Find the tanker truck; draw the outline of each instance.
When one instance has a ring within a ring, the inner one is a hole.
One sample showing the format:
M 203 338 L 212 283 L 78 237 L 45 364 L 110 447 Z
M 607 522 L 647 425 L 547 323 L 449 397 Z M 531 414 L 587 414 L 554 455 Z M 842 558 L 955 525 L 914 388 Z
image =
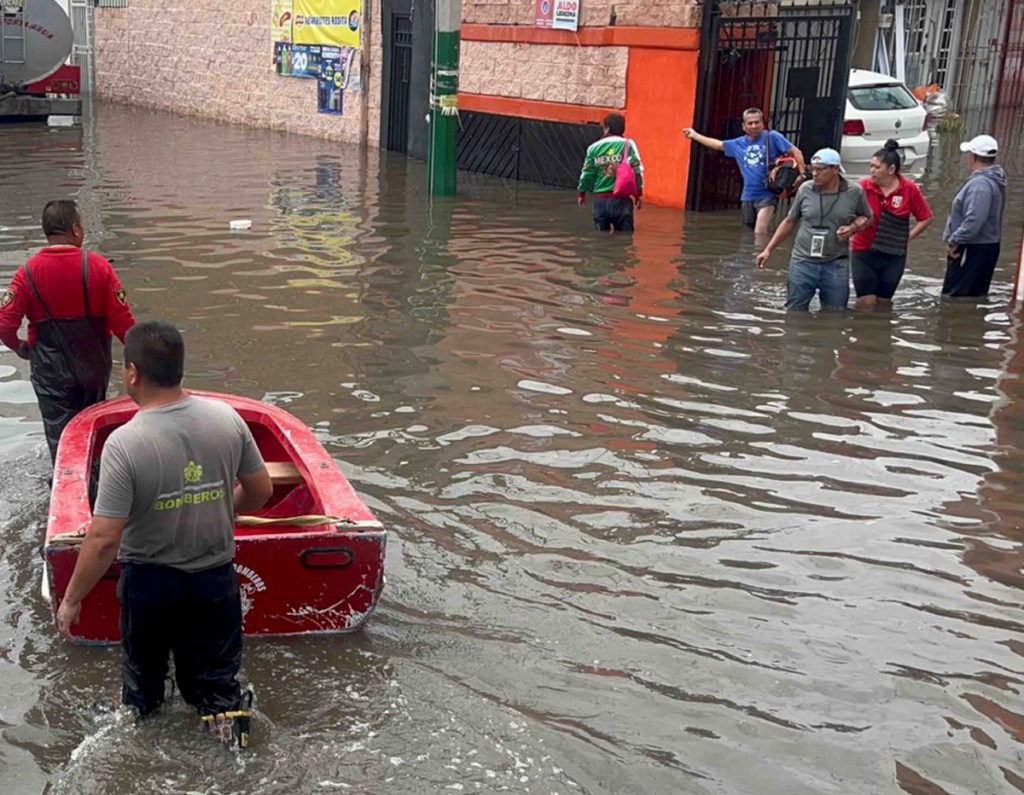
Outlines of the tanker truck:
M 65 64 L 72 50 L 74 38 L 70 19 L 58 0 L 0 0 L 0 115 L 0 122 L 44 119 L 51 115 L 81 116 L 81 67 Z

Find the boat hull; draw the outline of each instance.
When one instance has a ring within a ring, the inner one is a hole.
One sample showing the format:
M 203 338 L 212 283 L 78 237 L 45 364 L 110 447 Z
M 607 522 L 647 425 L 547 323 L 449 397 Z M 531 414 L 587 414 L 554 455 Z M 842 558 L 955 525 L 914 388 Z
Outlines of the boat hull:
M 231 404 L 248 423 L 266 459 L 294 465 L 299 475 L 287 483 L 276 483 L 270 507 L 262 516 L 285 523 L 258 527 L 237 525 L 235 566 L 241 590 L 246 635 L 278 635 L 349 632 L 360 629 L 373 612 L 384 585 L 385 532 L 307 427 L 279 408 L 235 396 L 196 392 L 192 393 Z M 44 555 L 51 606 L 55 613 L 67 589 L 90 517 L 89 482 L 98 448 L 112 430 L 135 414 L 134 405 L 122 398 L 90 408 L 75 418 L 65 431 L 58 453 Z M 83 602 L 80 621 L 72 627 L 73 640 L 85 644 L 110 644 L 120 640 L 120 608 L 116 591 L 121 566 L 116 562 Z M 286 524 L 297 510 L 312 508 L 324 517 L 348 520 L 307 527 Z

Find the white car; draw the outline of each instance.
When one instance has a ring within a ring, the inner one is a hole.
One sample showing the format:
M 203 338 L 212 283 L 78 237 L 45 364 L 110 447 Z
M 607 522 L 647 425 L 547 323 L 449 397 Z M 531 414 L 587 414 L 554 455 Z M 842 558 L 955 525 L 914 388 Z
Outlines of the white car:
M 926 161 L 930 140 L 926 125 L 926 110 L 902 82 L 886 74 L 857 69 L 850 70 L 841 152 L 844 168 L 853 175 L 866 175 L 872 157 L 885 143 L 888 138 L 899 141 L 903 158 L 903 170 L 911 174 L 922 172 Z

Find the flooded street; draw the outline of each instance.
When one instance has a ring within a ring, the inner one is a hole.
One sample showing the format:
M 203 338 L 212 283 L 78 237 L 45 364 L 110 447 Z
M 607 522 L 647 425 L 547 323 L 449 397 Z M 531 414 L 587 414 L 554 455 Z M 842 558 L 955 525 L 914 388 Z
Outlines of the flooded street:
M 75 648 L 58 639 L 39 591 L 50 465 L 25 361 L 0 352 L 0 792 L 20 793 L 652 793 L 792 795 L 896 793 L 923 795 L 1024 792 L 1024 450 L 1022 315 L 1009 304 L 1024 198 L 1024 160 L 1011 161 L 1007 234 L 992 296 L 980 306 L 940 303 L 945 248 L 939 240 L 953 193 L 966 176 L 954 135 L 938 139 L 922 184 L 938 218 L 912 251 L 893 314 L 786 316 L 784 252 L 764 272 L 754 269 L 755 243 L 734 213 L 696 215 L 645 207 L 634 240 L 595 235 L 573 194 L 460 174 L 460 197 L 427 205 L 425 165 L 342 145 L 116 107 L 102 107 L 91 130 L 0 126 L 0 280 L 5 284 L 42 241 L 37 218 L 46 199 L 75 195 L 85 211 L 91 245 L 113 259 L 139 317 L 175 320 L 187 334 L 187 386 L 252 396 L 283 406 L 310 425 L 390 532 L 385 597 L 365 631 L 349 636 L 248 641 L 242 674 L 258 693 L 253 748 L 238 759 L 213 746 L 180 698 L 139 729 L 93 706 L 120 693 L 120 649 Z M 229 233 L 230 219 L 253 219 L 251 233 Z

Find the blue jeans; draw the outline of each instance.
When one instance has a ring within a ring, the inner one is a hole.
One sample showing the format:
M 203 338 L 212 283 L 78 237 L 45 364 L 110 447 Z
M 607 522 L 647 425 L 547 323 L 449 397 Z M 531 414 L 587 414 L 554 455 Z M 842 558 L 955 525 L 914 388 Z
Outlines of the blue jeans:
M 846 309 L 850 292 L 850 278 L 847 258 L 825 261 L 806 260 L 794 257 L 790 262 L 788 274 L 786 310 L 807 311 L 816 291 L 820 293 L 821 309 Z

